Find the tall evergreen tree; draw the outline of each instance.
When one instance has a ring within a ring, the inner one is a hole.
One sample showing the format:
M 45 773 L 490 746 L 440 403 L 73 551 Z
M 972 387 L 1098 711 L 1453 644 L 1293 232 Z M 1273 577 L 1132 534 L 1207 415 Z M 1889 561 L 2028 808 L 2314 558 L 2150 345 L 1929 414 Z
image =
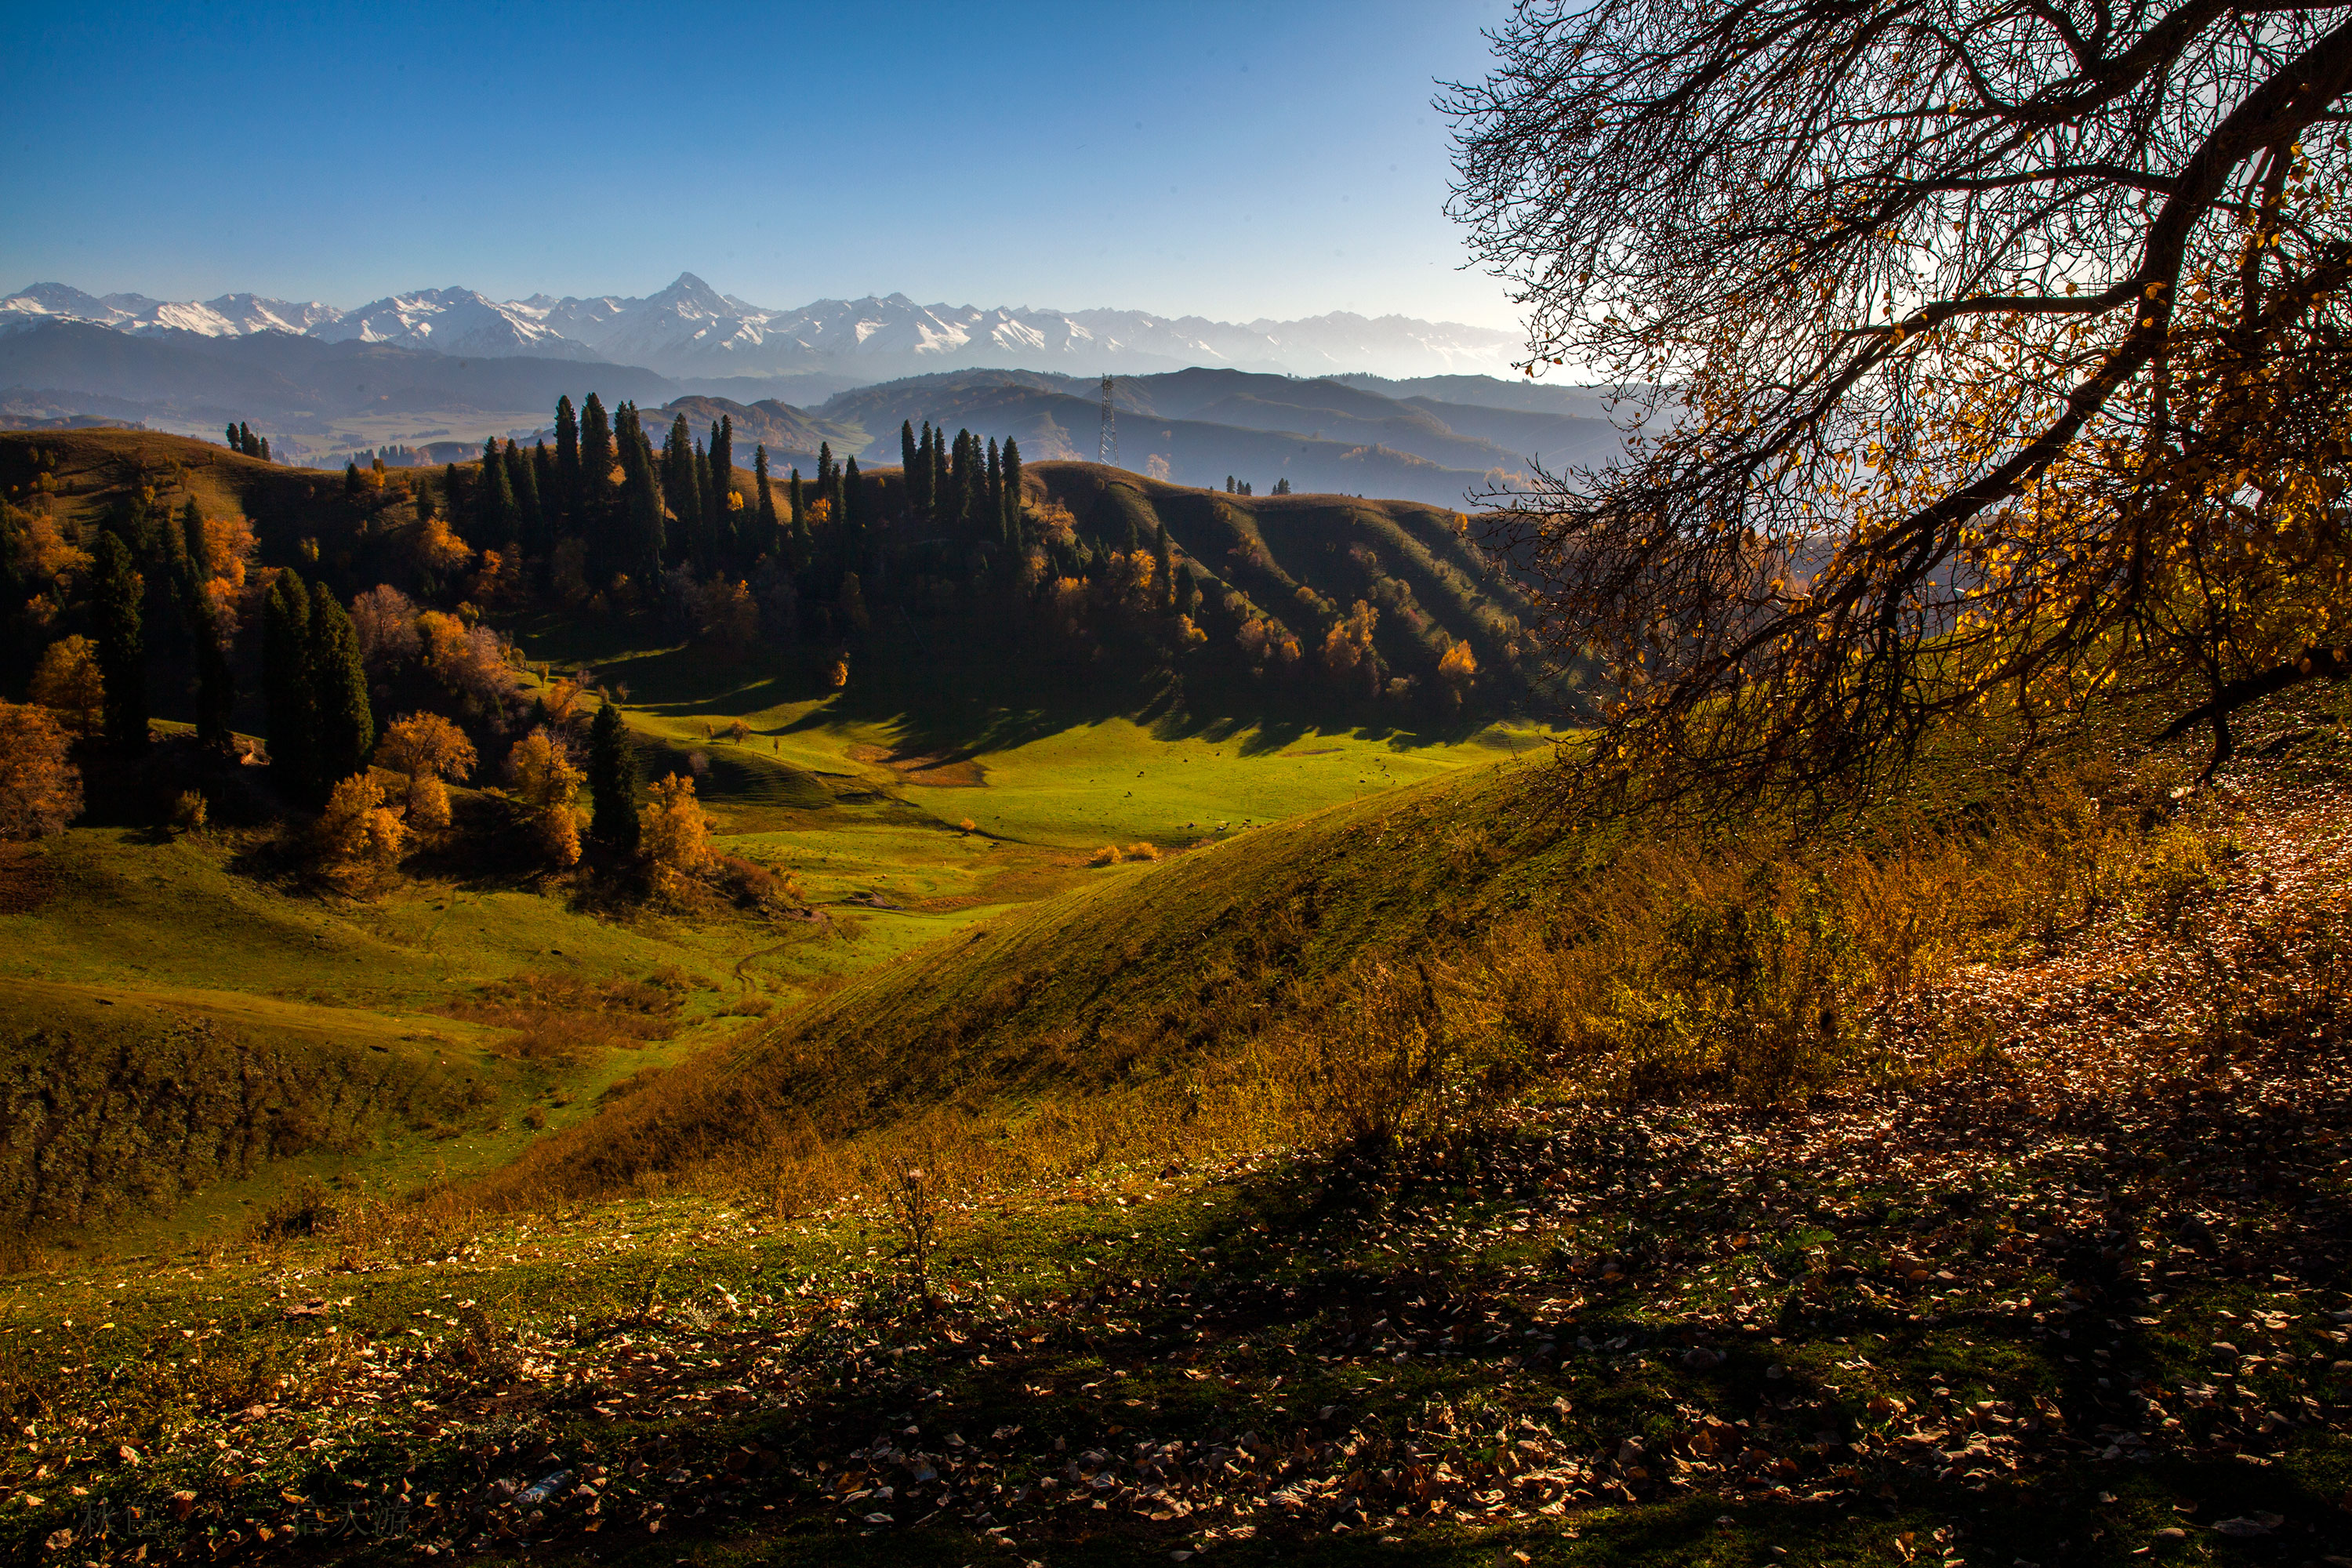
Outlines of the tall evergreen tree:
M 171 532 L 176 590 L 181 600 L 184 626 L 194 668 L 196 727 L 200 742 L 210 747 L 226 747 L 229 741 L 234 696 L 233 679 L 218 611 L 205 585 L 223 563 L 214 562 L 198 503 L 191 497 L 183 506 L 177 528 Z
M 849 458 L 839 479 L 842 500 L 841 551 L 844 571 L 868 576 L 869 521 L 866 515 L 866 499 L 855 456 Z
M 656 458 L 634 402 L 622 404 L 614 433 L 624 475 L 620 502 L 621 526 L 617 538 L 620 568 L 637 579 L 644 593 L 657 593 L 667 538 Z
M 713 465 L 706 450 L 698 445 L 691 452 L 691 478 L 700 513 L 700 527 L 696 545 L 698 564 L 706 574 L 718 568 L 725 553 L 726 518 L 717 510 L 718 489 Z
M 911 511 L 916 518 L 927 521 L 933 520 L 935 500 L 933 480 L 935 436 L 929 422 L 924 421 L 917 444 L 915 457 L 907 477 Z
M 289 569 L 278 572 L 269 589 L 263 608 L 263 677 L 267 727 L 273 777 L 286 794 L 307 799 L 311 792 L 314 697 L 309 667 L 310 610 L 308 593 L 299 575 Z
M 1016 442 L 1009 437 L 1004 443 L 1003 458 L 1003 536 L 1009 549 L 1018 552 L 1026 549 L 1027 542 L 1022 521 L 1022 484 L 1021 463 Z
M 1163 614 L 1172 613 L 1174 606 L 1174 584 L 1172 574 L 1172 554 L 1165 524 L 1162 521 L 1156 522 L 1152 547 L 1155 567 L 1155 584 Z
M 915 436 L 910 421 L 902 420 L 901 434 L 901 466 L 909 512 L 913 514 L 918 452 Z
M 728 553 L 724 543 L 732 528 L 733 511 L 728 501 L 733 491 L 732 427 L 730 415 L 723 415 L 713 426 L 708 450 L 709 484 L 707 494 L 706 511 L 722 542 L 721 553 Z
M 948 448 L 949 444 L 944 426 L 934 429 L 931 446 L 931 459 L 928 488 L 930 517 L 936 526 L 952 531 L 955 520 L 950 504 L 951 491 L 951 471 Z
M 1001 537 L 1003 505 L 1003 478 L 1000 451 L 993 437 L 987 439 L 985 468 L 985 496 L 977 522 L 976 531 L 992 542 Z
M 833 461 L 828 443 L 821 443 L 819 460 L 818 487 L 820 498 L 825 500 L 831 527 L 837 530 L 844 521 L 846 504 L 843 489 L 841 470 Z
M 331 785 L 362 770 L 373 747 L 375 733 L 366 679 L 353 626 L 335 595 L 321 583 L 310 590 L 307 664 L 311 686 L 314 721 L 311 783 L 314 795 L 322 799 Z
M 692 437 L 684 414 L 675 416 L 662 449 L 660 465 L 663 497 L 676 522 L 667 542 L 667 553 L 674 558 L 693 561 L 698 569 L 708 563 L 702 557 L 702 497 Z
M 612 504 L 612 472 L 616 461 L 614 441 L 607 413 L 596 394 L 591 393 L 585 398 L 581 417 L 580 440 L 580 514 L 576 522 L 581 532 L 593 535 Z
M 190 574 L 199 581 L 213 576 L 215 563 L 212 561 L 200 509 L 194 499 L 191 496 L 184 504 L 178 518 L 178 542 L 175 553 L 185 560 Z
M 517 511 L 508 465 L 497 437 L 487 439 L 477 484 L 476 529 L 479 545 L 488 548 L 502 548 L 517 535 Z
M 560 395 L 555 416 L 556 443 L 555 457 L 556 481 L 551 488 L 542 483 L 542 500 L 551 512 L 551 533 L 568 535 L 580 532 L 581 436 L 578 417 L 568 394 Z
M 509 511 L 512 526 L 508 536 L 509 542 L 529 548 L 535 544 L 538 523 L 537 489 L 531 470 L 530 461 L 517 441 L 505 442 L 502 456 L 503 477 L 509 499 Z
M 453 462 L 445 465 L 443 495 L 443 502 L 447 522 L 453 531 L 464 539 L 469 531 L 457 465 Z
M 970 438 L 968 431 L 960 429 L 953 441 L 950 455 L 942 475 L 944 480 L 939 510 L 939 522 L 954 539 L 961 540 L 966 510 L 964 489 L 970 476 L 970 466 L 967 453 Z
M 587 773 L 593 798 L 592 838 L 615 851 L 627 854 L 636 848 L 641 830 L 635 796 L 638 779 L 636 759 L 617 707 L 608 700 L 599 709 L 591 727 Z
M 807 516 L 805 489 L 800 470 L 796 467 L 792 469 L 789 482 L 790 524 L 789 563 L 795 574 L 805 573 L 814 558 L 813 543 Z
M 528 495 L 523 497 L 526 522 L 525 542 L 534 554 L 544 555 L 562 533 L 562 508 L 551 454 L 543 440 L 535 441 L 528 479 Z
M 142 584 L 130 548 L 119 534 L 110 530 L 99 535 L 91 586 L 99 664 L 103 682 L 104 734 L 110 744 L 126 749 L 144 744 L 149 735 L 144 642 L 142 620 Z
M 750 547 L 743 550 L 738 562 L 747 574 L 760 556 L 778 550 L 780 546 L 778 516 L 771 483 L 767 455 L 763 444 L 756 444 L 754 455 L 754 485 L 758 499 L 756 521 Z
M 199 592 L 190 598 L 189 629 L 195 668 L 195 726 L 200 744 L 224 750 L 230 744 L 235 698 L 234 675 L 217 610 L 209 595 Z

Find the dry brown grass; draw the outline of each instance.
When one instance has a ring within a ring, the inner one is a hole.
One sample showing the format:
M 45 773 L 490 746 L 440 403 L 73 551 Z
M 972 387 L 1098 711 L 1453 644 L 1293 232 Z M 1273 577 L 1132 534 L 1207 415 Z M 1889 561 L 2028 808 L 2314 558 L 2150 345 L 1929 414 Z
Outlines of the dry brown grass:
M 511 1031 L 491 1047 L 500 1055 L 515 1059 L 568 1066 L 600 1049 L 640 1049 L 646 1042 L 670 1038 L 680 1026 L 677 1017 L 688 983 L 673 968 L 643 981 L 616 977 L 599 979 L 567 971 L 527 972 L 478 987 L 474 994 L 445 1004 L 439 1010 L 450 1016 Z

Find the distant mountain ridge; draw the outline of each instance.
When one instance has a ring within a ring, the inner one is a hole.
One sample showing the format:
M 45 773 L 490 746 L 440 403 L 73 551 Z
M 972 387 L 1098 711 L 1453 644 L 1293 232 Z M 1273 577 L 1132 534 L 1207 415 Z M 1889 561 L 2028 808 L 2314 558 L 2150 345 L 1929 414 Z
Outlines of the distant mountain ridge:
M 0 321 L 80 321 L 134 334 L 175 330 L 217 338 L 284 331 L 327 341 L 382 343 L 464 356 L 570 359 L 637 365 L 671 376 L 761 376 L 855 367 L 873 380 L 966 366 L 1138 374 L 1207 365 L 1280 374 L 1421 375 L 1506 373 L 1521 345 L 1516 333 L 1454 323 L 1337 312 L 1298 321 L 1234 323 L 1130 310 L 923 305 L 899 293 L 774 310 L 719 292 L 689 272 L 649 297 L 532 297 L 502 302 L 460 286 L 392 295 L 352 310 L 235 293 L 206 301 L 169 302 L 134 294 L 95 296 L 59 283 L 37 283 L 0 300 Z

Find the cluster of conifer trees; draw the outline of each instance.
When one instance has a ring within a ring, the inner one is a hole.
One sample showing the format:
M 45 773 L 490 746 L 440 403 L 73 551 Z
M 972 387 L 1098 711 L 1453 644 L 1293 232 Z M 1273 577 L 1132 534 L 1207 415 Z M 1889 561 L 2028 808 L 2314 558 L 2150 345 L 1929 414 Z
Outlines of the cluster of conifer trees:
M 743 576 L 782 542 L 764 447 L 755 448 L 753 495 L 747 499 L 734 487 L 731 417 L 713 424 L 707 440 L 697 440 L 680 414 L 656 452 L 634 404 L 625 402 L 610 414 L 593 392 L 577 410 L 567 394 L 556 405 L 555 446 L 488 438 L 478 468 L 464 472 L 454 463 L 445 467 L 441 488 L 452 528 L 477 548 L 516 551 L 541 562 L 567 540 L 582 542 L 586 577 L 600 589 L 623 577 L 654 592 L 665 567 L 688 564 L 702 575 Z M 355 464 L 347 472 L 347 486 L 356 492 L 362 480 Z
M 101 521 L 89 548 L 86 624 L 102 689 L 101 731 L 111 744 L 131 749 L 147 741 L 150 647 L 193 675 L 196 730 L 206 743 L 227 743 L 235 693 L 222 611 L 205 585 L 221 565 L 208 559 L 210 546 L 203 519 L 193 498 L 176 514 L 162 502 L 144 500 L 118 506 Z
M 1018 443 L 907 422 L 900 428 L 903 482 L 887 484 L 821 444 L 813 476 L 795 468 L 773 481 L 764 446 L 755 447 L 748 494 L 733 481 L 734 428 L 723 416 L 699 438 L 682 414 L 674 416 L 657 450 L 633 404 L 622 403 L 611 414 L 593 393 L 576 410 L 568 395 L 557 404 L 553 445 L 490 439 L 478 466 L 446 466 L 437 485 L 413 487 L 421 515 L 429 515 L 438 489 L 452 529 L 468 546 L 518 555 L 553 586 L 552 561 L 569 553 L 589 591 L 648 604 L 676 594 L 689 620 L 700 585 L 747 584 L 772 628 L 814 626 L 820 637 L 863 624 L 868 605 L 931 584 L 1011 581 L 1040 552 L 1045 580 L 1094 582 L 1118 542 L 1090 546 L 1064 530 L 1041 529 L 1022 505 L 1023 467 Z M 1191 612 L 1196 585 L 1174 569 L 1167 540 L 1127 539 L 1124 552 L 1153 555 L 1155 606 L 1171 615 Z M 367 482 L 355 465 L 346 475 L 354 494 Z
M 315 805 L 324 801 L 336 784 L 362 770 L 374 745 L 375 728 L 359 644 L 351 619 L 333 592 L 324 583 L 309 584 L 291 568 L 277 573 L 263 604 L 262 680 L 274 776 L 295 795 Z
M 961 429 L 950 443 L 926 422 L 919 437 L 909 424 L 902 421 L 901 446 L 910 513 L 915 520 L 931 524 L 960 542 L 999 545 L 1016 554 L 1025 548 L 1021 509 L 1021 461 L 1016 442 L 1008 437 L 1001 452 L 993 437 L 986 440 Z
M 270 460 L 270 447 L 267 438 L 256 436 L 244 422 L 236 422 L 226 426 L 226 445 L 233 450 L 247 456 Z

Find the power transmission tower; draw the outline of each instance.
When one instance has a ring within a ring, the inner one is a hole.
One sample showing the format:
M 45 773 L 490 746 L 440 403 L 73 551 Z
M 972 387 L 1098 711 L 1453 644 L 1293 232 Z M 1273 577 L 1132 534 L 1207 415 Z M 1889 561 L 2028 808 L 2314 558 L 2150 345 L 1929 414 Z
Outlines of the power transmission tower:
M 1118 462 L 1118 447 L 1115 413 L 1113 398 L 1114 376 L 1107 373 L 1100 379 L 1100 432 L 1097 460 L 1105 465 L 1116 466 Z

